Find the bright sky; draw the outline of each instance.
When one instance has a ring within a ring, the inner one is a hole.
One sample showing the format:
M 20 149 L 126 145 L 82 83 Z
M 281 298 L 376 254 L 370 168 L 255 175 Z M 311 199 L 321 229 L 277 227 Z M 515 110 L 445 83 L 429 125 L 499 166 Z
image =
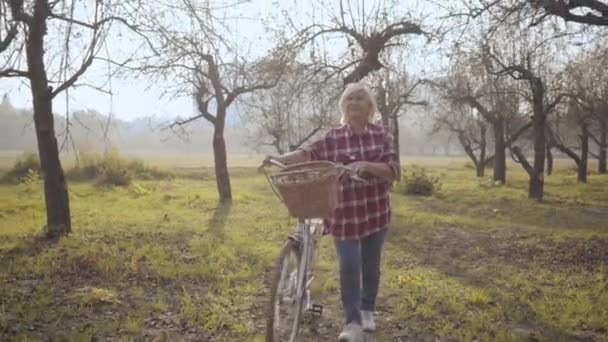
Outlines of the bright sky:
M 193 102 L 189 97 L 175 98 L 162 97 L 162 93 L 165 88 L 163 84 L 150 84 L 144 80 L 124 79 L 114 77 L 111 81 L 113 96 L 85 87 L 75 88 L 70 89 L 68 105 L 70 110 L 93 109 L 105 114 L 112 112 L 115 117 L 122 119 L 129 120 L 140 117 L 153 116 L 171 117 L 178 116 L 186 117 L 193 114 Z M 245 48 L 255 53 L 258 44 L 263 46 L 265 40 L 260 38 L 266 34 L 262 23 L 261 18 L 268 18 L 273 15 L 282 17 L 281 9 L 289 9 L 291 17 L 296 13 L 301 13 L 302 20 L 306 20 L 312 14 L 321 21 L 327 18 L 331 9 L 336 10 L 336 0 L 325 0 L 327 9 L 323 10 L 311 8 L 309 1 L 289 0 L 280 1 L 260 0 L 253 0 L 230 10 L 225 16 L 242 18 L 237 21 L 230 21 L 234 35 Z M 9 93 L 11 100 L 15 106 L 23 108 L 31 108 L 31 95 L 27 86 L 23 80 L 13 79 L 0 79 L 0 94 Z M 104 62 L 98 61 L 85 73 L 85 79 L 97 84 L 103 83 L 108 67 Z M 412 68 L 423 68 L 429 64 L 428 50 L 425 55 L 410 56 L 414 64 Z M 65 93 L 55 99 L 54 104 L 55 112 L 63 114 L 66 110 L 66 102 Z M 395 12 L 410 11 L 421 12 L 420 6 L 415 6 L 412 10 L 409 5 L 399 5 Z M 118 46 L 111 46 L 110 49 L 127 50 L 131 47 L 128 42 L 124 42 Z M 211 4 L 219 4 L 224 1 L 215 0 Z M 365 6 L 370 6 L 367 0 Z M 295 16 L 298 20 L 301 16 Z

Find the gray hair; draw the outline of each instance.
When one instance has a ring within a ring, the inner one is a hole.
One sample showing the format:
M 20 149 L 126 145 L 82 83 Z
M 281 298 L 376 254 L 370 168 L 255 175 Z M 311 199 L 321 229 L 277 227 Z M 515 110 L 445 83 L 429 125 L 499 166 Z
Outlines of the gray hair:
M 339 101 L 339 105 L 341 114 L 341 118 L 340 123 L 347 124 L 345 119 L 346 115 L 346 100 L 348 96 L 355 92 L 362 91 L 365 93 L 372 106 L 371 112 L 369 114 L 368 118 L 368 122 L 373 122 L 378 111 L 376 100 L 370 88 L 365 84 L 361 82 L 357 82 L 348 84 L 343 92 Z

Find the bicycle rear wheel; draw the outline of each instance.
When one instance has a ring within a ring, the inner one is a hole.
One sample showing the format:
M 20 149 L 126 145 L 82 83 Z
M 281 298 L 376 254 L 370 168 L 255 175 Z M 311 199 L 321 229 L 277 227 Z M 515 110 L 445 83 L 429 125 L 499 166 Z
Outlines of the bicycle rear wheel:
M 297 294 L 298 282 L 300 278 L 301 251 L 298 242 L 288 239 L 282 248 L 277 261 L 273 274 L 271 286 L 271 298 L 268 309 L 268 316 L 266 330 L 266 342 L 272 342 L 295 341 L 298 335 L 303 303 L 303 295 L 304 291 L 299 295 Z

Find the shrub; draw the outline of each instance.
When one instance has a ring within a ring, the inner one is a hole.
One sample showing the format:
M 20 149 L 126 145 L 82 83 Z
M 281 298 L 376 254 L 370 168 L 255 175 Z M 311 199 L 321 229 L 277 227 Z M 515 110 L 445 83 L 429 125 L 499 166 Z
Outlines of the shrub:
M 430 175 L 428 171 L 424 168 L 415 165 L 410 168 L 409 172 L 404 170 L 402 174 L 402 180 L 399 188 L 399 192 L 406 195 L 430 196 L 439 191 L 441 184 L 439 177 Z
M 29 175 L 32 171 L 40 175 L 41 169 L 38 156 L 34 153 L 30 152 L 27 152 L 18 157 L 13 166 L 2 178 L 2 182 L 16 183 L 20 182 Z
M 79 154 L 79 165 L 69 170 L 68 175 L 69 179 L 84 180 L 96 180 L 97 184 L 102 185 L 106 185 L 125 186 L 130 185 L 134 178 L 145 179 L 166 179 L 172 176 L 171 172 L 164 171 L 157 168 L 147 166 L 143 161 L 134 159 L 130 160 L 123 158 L 117 150 L 110 150 L 102 155 L 88 152 Z
M 105 154 L 98 166 L 98 173 L 96 182 L 98 185 L 117 186 L 126 186 L 130 185 L 133 179 L 133 175 L 131 170 L 129 170 L 127 161 L 121 158 L 117 151 L 112 151 Z
M 38 171 L 36 171 L 33 169 L 29 169 L 26 175 L 19 179 L 19 187 L 25 192 L 32 192 L 39 191 L 42 187 L 42 179 Z

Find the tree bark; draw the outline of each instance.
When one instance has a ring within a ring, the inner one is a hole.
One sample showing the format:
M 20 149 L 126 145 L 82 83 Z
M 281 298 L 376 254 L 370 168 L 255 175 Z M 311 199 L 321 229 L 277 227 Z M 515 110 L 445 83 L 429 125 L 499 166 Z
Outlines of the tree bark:
M 598 165 L 598 174 L 607 174 L 607 158 L 608 152 L 607 154 L 608 146 L 608 119 L 604 120 L 600 120 L 600 142 L 599 146 Z
M 500 116 L 494 123 L 493 127 L 494 133 L 494 148 L 495 146 L 493 165 L 493 177 L 494 181 L 498 181 L 502 184 L 506 184 L 506 155 L 505 151 L 506 147 L 505 142 L 505 133 L 504 120 Z
M 224 128 L 225 108 L 218 108 L 217 115 L 218 119 L 214 127 L 213 146 L 216 180 L 217 188 L 221 203 L 227 203 L 232 201 L 231 187 L 227 161 L 227 155 L 224 134 Z
M 544 111 L 545 109 L 543 105 L 544 96 L 544 92 L 542 89 L 542 85 L 539 85 L 532 91 L 535 92 L 534 101 L 533 129 L 534 139 L 534 161 L 529 182 L 529 198 L 533 198 L 540 202 L 543 198 L 544 184 L 544 170 L 546 146 L 545 126 L 546 122 L 546 115 Z
M 481 125 L 480 126 L 480 154 L 478 164 L 476 165 L 477 171 L 477 177 L 483 177 L 485 174 L 485 169 L 486 147 L 486 133 L 487 129 L 485 125 L 483 124 Z
M 387 128 L 389 128 L 391 121 L 389 117 L 389 112 L 387 108 L 387 92 L 383 84 L 381 79 L 377 90 L 376 99 L 378 110 L 381 116 L 382 124 Z
M 458 138 L 464 150 L 467 155 L 471 160 L 472 161 L 475 168 L 477 177 L 483 177 L 484 173 L 484 169 L 483 164 L 480 164 L 471 146 L 467 141 L 467 140 L 462 132 L 458 132 Z
M 399 132 L 399 126 L 398 117 L 399 116 L 395 115 L 392 117 L 393 125 L 393 142 L 394 148 L 396 155 L 398 168 L 397 173 L 396 180 L 400 182 L 401 176 L 401 170 L 400 153 Z
M 583 124 L 581 137 L 580 135 L 581 143 L 581 155 L 580 159 L 581 163 L 578 167 L 578 176 L 577 178 L 579 182 L 586 183 L 587 181 L 588 162 L 589 146 L 589 136 L 587 127 Z
M 586 183 L 587 179 L 588 162 L 589 148 L 589 132 L 587 126 L 583 123 L 580 128 L 581 128 L 581 134 L 579 135 L 580 141 L 581 153 L 580 157 L 576 152 L 562 144 L 557 144 L 556 147 L 562 152 L 571 158 L 575 163 L 577 167 L 577 178 L 578 182 Z
M 551 144 L 547 144 L 546 146 L 547 162 L 547 168 L 546 172 L 548 176 L 552 175 L 553 167 L 553 157 L 551 149 L 552 148 Z
M 51 90 L 49 86 L 44 61 L 44 36 L 46 32 L 46 19 L 49 15 L 47 1 L 37 1 L 34 6 L 34 15 L 29 30 L 28 39 L 26 43 L 26 52 L 30 84 L 33 101 L 34 120 L 41 168 L 44 180 L 44 188 L 47 219 L 47 237 L 54 237 L 71 232 L 71 222 L 68 189 L 64 174 L 59 157 L 58 145 L 55 134 Z
M 484 177 L 485 173 L 485 169 L 483 165 L 484 164 L 479 163 L 475 165 L 476 169 L 476 176 L 482 178 L 480 177 Z

